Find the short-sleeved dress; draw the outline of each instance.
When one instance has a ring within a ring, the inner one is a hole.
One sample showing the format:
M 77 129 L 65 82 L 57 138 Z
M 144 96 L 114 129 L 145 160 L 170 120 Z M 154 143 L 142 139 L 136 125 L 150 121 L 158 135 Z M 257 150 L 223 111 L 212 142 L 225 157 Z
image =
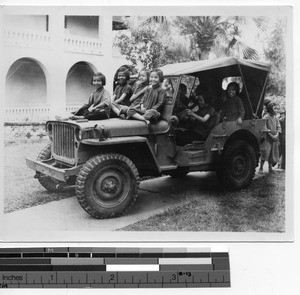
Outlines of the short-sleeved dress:
M 127 111 L 127 118 L 129 118 L 139 110 L 142 98 L 143 98 L 144 93 L 142 93 L 132 102 Z M 133 89 L 133 94 L 136 94 L 145 88 L 148 84 L 146 83 L 138 83 L 138 82 L 134 84 Z
M 263 148 L 261 152 L 261 158 L 263 161 L 267 161 L 271 164 L 276 164 L 279 160 L 279 139 L 275 141 L 273 141 L 271 137 L 267 134 L 265 143 Z M 268 130 L 269 128 L 271 135 L 276 135 L 277 133 L 281 133 L 281 127 L 280 123 L 278 119 L 275 115 L 270 115 L 268 112 L 264 117 L 264 119 L 268 120 L 266 122 L 266 126 Z
M 210 106 L 211 105 L 206 105 L 202 108 L 194 108 L 194 113 L 199 116 L 204 118 L 207 114 L 210 115 L 209 119 L 205 122 L 199 122 L 198 120 L 194 119 L 189 125 L 187 130 L 178 134 L 176 140 L 178 145 L 185 145 L 195 140 L 200 141 L 205 141 L 208 136 L 210 132 L 213 128 L 216 120 L 215 111 L 214 107 Z
M 222 121 L 224 117 L 226 117 L 226 121 L 236 121 L 239 117 L 242 119 L 244 119 L 245 114 L 245 110 L 242 102 L 240 98 L 241 97 L 235 96 L 231 98 L 226 97 L 228 98 L 227 99 L 224 104 L 221 112 L 220 118 Z
M 125 84 L 119 85 L 117 86 L 114 92 L 115 98 L 115 100 L 119 99 L 125 92 L 126 95 L 123 101 L 119 103 L 114 103 L 113 101 L 113 105 L 119 108 L 120 109 L 122 109 L 122 106 L 130 106 L 130 98 L 132 95 L 132 89 L 130 85 L 129 86 L 127 82 L 123 83 Z
M 87 102 L 79 109 L 74 113 L 74 115 L 81 116 L 89 120 L 97 120 L 106 119 L 110 117 L 111 100 L 109 92 L 104 88 L 94 90 L 91 94 Z M 99 107 L 90 112 L 88 109 L 91 106 L 95 106 L 99 105 L 104 102 L 105 103 L 104 107 Z
M 159 85 L 155 86 L 153 86 L 145 92 L 143 96 L 139 105 L 133 109 L 131 114 L 138 113 L 142 115 L 145 119 L 151 121 L 149 122 L 156 123 L 160 117 L 160 113 L 164 105 L 165 101 L 166 94 L 164 89 Z M 141 105 L 143 105 L 145 109 L 145 111 L 141 109 Z

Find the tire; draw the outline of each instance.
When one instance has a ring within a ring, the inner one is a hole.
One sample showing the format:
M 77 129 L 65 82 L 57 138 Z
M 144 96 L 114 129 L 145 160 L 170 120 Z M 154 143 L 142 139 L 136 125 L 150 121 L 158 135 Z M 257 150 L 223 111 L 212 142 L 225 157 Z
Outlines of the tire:
M 217 171 L 219 179 L 225 189 L 233 191 L 234 190 L 239 190 L 246 187 L 250 184 L 253 179 L 255 173 L 256 163 L 256 156 L 255 152 L 253 148 L 248 142 L 241 140 L 237 140 L 237 141 L 229 143 L 223 152 L 222 160 L 221 165 L 218 171 Z
M 166 174 L 174 178 L 180 178 L 185 176 L 189 173 L 190 169 L 189 167 L 178 167 L 177 169 L 168 171 L 167 170 Z
M 138 171 L 133 162 L 125 156 L 120 154 L 104 154 L 102 155 L 94 156 L 85 163 L 78 174 L 76 184 L 76 194 L 79 202 L 83 209 L 92 216 L 99 219 L 116 217 L 126 213 L 136 200 L 138 195 L 139 176 Z
M 57 192 L 62 190 L 58 188 L 58 186 L 59 184 L 64 183 L 49 176 L 44 176 L 44 174 L 39 175 L 41 176 L 38 180 L 43 187 L 47 190 L 51 192 Z M 43 148 L 37 158 L 37 161 L 43 161 L 47 160 L 51 158 L 51 144 L 49 144 L 44 148 Z

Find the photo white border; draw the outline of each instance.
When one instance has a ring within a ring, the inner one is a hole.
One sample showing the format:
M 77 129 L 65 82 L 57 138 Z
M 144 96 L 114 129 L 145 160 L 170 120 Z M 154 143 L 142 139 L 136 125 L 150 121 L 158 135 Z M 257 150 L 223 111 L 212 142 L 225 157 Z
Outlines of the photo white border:
M 0 240 L 18 242 L 46 241 L 57 242 L 65 241 L 84 242 L 105 242 L 109 241 L 122 242 L 129 242 L 133 241 L 140 242 L 166 242 L 170 241 L 175 242 L 192 241 L 190 242 L 232 241 L 236 242 L 247 241 L 255 242 L 264 241 L 293 241 L 293 197 L 286 197 L 286 233 L 234 232 L 97 232 L 97 237 L 95 237 L 95 231 L 89 232 L 78 232 L 74 231 L 70 232 L 25 232 L 12 233 L 5 231 L 5 226 L 2 222 L 2 230 L 0 232 Z M 288 22 L 287 27 L 288 37 L 287 46 L 293 44 L 293 27 L 292 8 L 284 6 L 276 6 L 276 1 L 273 1 L 274 5 L 270 6 L 259 6 L 260 10 L 253 6 L 238 5 L 230 6 L 231 2 L 226 4 L 222 3 L 222 7 L 216 6 L 205 6 L 197 2 L 197 5 L 181 7 L 175 5 L 171 7 L 167 6 L 117 6 L 102 6 L 101 9 L 105 14 L 120 15 L 199 15 L 198 9 L 200 9 L 202 15 L 237 15 L 250 16 L 257 15 L 270 16 L 286 14 Z M 286 196 L 293 196 L 293 134 L 287 137 L 287 155 L 286 186 Z M 287 97 L 293 97 L 293 53 L 292 49 L 287 49 Z M 287 135 L 293 133 L 293 101 L 287 100 Z M 81 4 L 88 11 L 94 12 L 94 6 L 89 6 L 90 2 L 84 4 L 79 2 L 78 6 L 74 6 L 76 1 L 72 1 L 72 13 L 80 13 L 81 9 Z M 16 7 L 10 6 L 12 2 L 18 7 L 18 1 L 2 1 L 9 3 L 9 9 L 23 11 L 19 13 L 26 13 L 27 7 L 22 7 L 21 10 Z M 70 1 L 65 1 L 64 5 L 69 6 Z M 38 1 L 37 6 L 42 5 L 43 1 Z M 26 1 L 26 6 L 34 2 Z M 99 7 L 99 1 L 93 5 Z M 3 173 L 3 164 L 1 167 L 1 173 Z M 1 97 L 4 97 L 4 93 L 0 93 Z M 171 1 L 165 1 L 163 5 Z M 1 79 L 3 79 L 3 73 L 1 73 Z M 51 3 L 50 7 L 56 6 Z M 0 207 L 1 213 L 4 209 Z M 21 5 L 25 5 L 24 0 Z M 105 5 L 107 1 L 102 1 Z M 281 5 L 287 5 L 282 2 Z M 112 1 L 108 1 L 110 5 Z M 3 201 L 0 206 L 3 206 Z
M 292 172 L 293 181 L 289 184 L 294 192 L 294 206 L 291 210 L 294 215 L 295 234 L 293 243 L 266 243 L 262 242 L 252 243 L 228 243 L 230 255 L 231 279 L 232 284 L 231 288 L 225 289 L 160 289 L 154 290 L 158 294 L 169 294 L 176 295 L 185 293 L 198 295 L 199 293 L 208 294 L 252 295 L 257 294 L 269 295 L 296 294 L 299 292 L 299 267 L 300 257 L 299 253 L 300 221 L 299 213 L 300 205 L 299 199 L 300 191 L 296 178 L 298 174 L 294 168 L 300 166 L 300 154 L 294 154 L 293 159 L 290 163 Z M 2 289 L 0 294 L 7 295 L 23 295 L 27 294 L 34 295 L 46 294 L 65 295 L 95 294 L 103 293 L 107 294 L 138 295 L 142 293 L 145 295 L 153 295 L 153 289 L 115 289 L 111 290 L 97 289 L 93 290 L 71 289 L 57 289 L 53 290 L 39 289 L 13 289 Z M 293 63 L 294 67 L 292 73 L 295 82 L 299 81 L 300 63 L 299 53 L 300 51 L 300 42 L 299 35 L 296 28 L 300 28 L 300 6 L 298 0 L 287 1 L 283 0 L 249 0 L 243 2 L 243 4 L 252 5 L 288 5 L 294 8 L 293 14 L 294 42 L 290 52 L 295 52 Z M 288 119 L 294 138 L 293 146 L 291 148 L 291 152 L 300 150 L 300 116 L 294 116 L 294 119 Z M 186 0 L 183 4 L 190 5 L 224 5 L 224 2 L 213 0 Z M 96 1 L 98 5 L 102 4 L 111 5 L 123 5 L 121 0 L 108 0 L 106 1 Z M 178 5 L 182 1 L 174 0 L 166 0 L 162 3 L 172 5 Z M 299 99 L 294 99 L 294 106 L 292 113 L 300 108 L 300 103 Z M 127 5 L 141 5 L 139 0 L 126 0 Z M 159 5 L 163 2 L 160 0 L 146 0 L 141 3 L 149 2 L 153 5 Z M 294 97 L 300 98 L 300 92 L 299 87 L 294 87 Z M 241 1 L 226 1 L 226 5 L 241 5 Z M 49 5 L 49 0 L 31 1 L 31 3 L 41 5 L 46 1 Z M 1 243 L 1 247 L 15 247 L 15 244 Z M 57 246 L 42 242 L 39 246 L 46 247 Z M 52 0 L 53 5 L 60 5 L 62 2 L 58 0 Z M 3 164 L 0 170 L 1 181 L 3 179 Z M 13 1 L 4 1 L 0 0 L 0 5 L 6 4 Z M 32 246 L 34 245 L 22 244 L 18 243 L 20 247 Z M 3 212 L 3 205 L 0 201 L 0 212 Z M 82 242 L 79 244 L 72 244 L 72 246 L 83 246 Z M 0 221 L 0 231 L 4 228 Z M 76 2 L 83 5 L 82 1 L 74 1 L 72 3 Z M 85 1 L 85 5 L 89 5 L 90 1 Z M 22 5 L 25 1 L 17 1 Z M 0 151 L 3 156 L 3 146 Z M 4 186 L 0 183 L 2 192 Z M 0 72 L 0 77 L 5 76 Z M 66 5 L 69 1 L 63 1 Z M 2 93 L 0 88 L 0 98 Z M 0 139 L 3 137 L 2 132 Z M 3 109 L 1 114 L 4 114 Z

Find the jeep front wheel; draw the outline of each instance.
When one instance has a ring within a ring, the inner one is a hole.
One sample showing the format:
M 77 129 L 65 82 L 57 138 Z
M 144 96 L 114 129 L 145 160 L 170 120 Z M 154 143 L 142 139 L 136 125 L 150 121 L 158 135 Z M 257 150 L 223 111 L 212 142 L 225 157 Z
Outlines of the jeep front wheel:
M 125 214 L 137 199 L 139 180 L 139 175 L 137 169 L 132 161 L 125 156 L 120 154 L 104 154 L 102 155 L 94 156 L 85 163 L 78 174 L 76 184 L 76 192 L 78 200 L 83 209 L 95 218 L 110 218 Z
M 47 190 L 51 192 L 56 192 L 61 191 L 60 187 L 59 185 L 63 183 L 49 176 L 47 176 L 41 173 L 38 178 L 38 180 L 43 187 Z M 51 144 L 48 144 L 47 146 L 42 149 L 37 158 L 37 161 L 41 161 L 42 162 L 50 159 L 51 157 Z
M 223 152 L 222 160 L 221 165 L 218 171 L 218 176 L 222 184 L 226 189 L 231 190 L 236 190 L 241 189 L 249 185 L 253 178 L 255 173 L 256 163 L 256 157 L 255 152 L 252 146 L 248 142 L 241 140 L 229 143 Z

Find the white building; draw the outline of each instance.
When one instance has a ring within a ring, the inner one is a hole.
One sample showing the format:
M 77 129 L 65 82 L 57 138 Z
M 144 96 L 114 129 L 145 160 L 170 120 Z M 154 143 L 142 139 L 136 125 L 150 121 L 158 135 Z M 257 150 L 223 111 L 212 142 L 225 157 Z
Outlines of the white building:
M 99 71 L 105 74 L 107 78 L 106 88 L 112 93 L 113 77 L 117 69 L 124 64 L 128 64 L 124 57 L 113 55 L 113 26 L 117 19 L 98 8 L 86 7 L 11 7 L 2 7 L 0 16 L 1 20 L 0 27 L 2 31 L 1 50 L 1 64 L 2 77 L 0 81 L 1 99 L 4 97 L 5 112 L 4 117 L 4 122 L 41 121 L 49 119 L 55 114 L 75 110 L 86 101 L 93 88 L 90 83 L 93 72 Z

